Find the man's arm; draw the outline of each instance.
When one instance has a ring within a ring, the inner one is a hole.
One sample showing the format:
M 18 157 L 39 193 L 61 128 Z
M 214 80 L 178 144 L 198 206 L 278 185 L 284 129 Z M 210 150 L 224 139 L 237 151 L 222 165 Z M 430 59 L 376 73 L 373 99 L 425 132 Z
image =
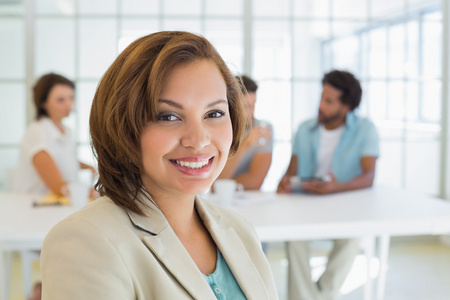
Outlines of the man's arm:
M 289 166 L 285 174 L 282 178 L 279 184 L 277 189 L 277 193 L 288 193 L 292 192 L 290 184 L 290 177 L 295 176 L 297 173 L 297 165 L 298 159 L 296 155 L 292 155 L 290 161 Z
M 244 143 L 233 156 L 228 159 L 226 164 L 220 175 L 219 174 L 218 179 L 231 179 L 239 166 L 245 154 L 248 150 L 249 149 Z
M 272 152 L 261 152 L 255 154 L 251 162 L 248 172 L 239 175 L 234 178 L 237 182 L 243 185 L 245 190 L 256 190 L 260 189 L 269 170 L 271 164 L 272 158 Z
M 340 183 L 336 181 L 333 175 L 331 174 L 331 182 L 325 182 L 314 180 L 310 182 L 306 182 L 302 184 L 302 187 L 305 191 L 318 194 L 324 194 L 354 190 L 366 188 L 372 186 L 375 174 L 375 170 L 376 162 L 377 157 L 370 156 L 366 156 L 361 158 L 361 162 L 362 174 L 347 182 Z
M 235 178 L 233 176 L 240 165 L 246 153 L 254 147 L 259 145 L 259 141 L 262 137 L 272 143 L 272 131 L 268 128 L 255 127 L 250 132 L 246 138 L 242 142 L 237 152 L 231 157 L 228 160 L 218 179 L 234 179 L 239 183 L 243 184 L 245 189 L 259 189 L 261 186 L 266 176 L 271 164 L 272 158 L 272 152 L 257 152 L 253 157 L 248 172 L 240 175 Z

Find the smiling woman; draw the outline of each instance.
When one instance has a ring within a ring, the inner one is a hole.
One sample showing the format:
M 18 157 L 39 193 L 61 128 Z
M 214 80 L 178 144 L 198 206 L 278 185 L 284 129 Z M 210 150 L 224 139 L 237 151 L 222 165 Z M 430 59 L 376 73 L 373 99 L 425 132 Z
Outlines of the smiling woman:
M 234 77 L 212 45 L 204 38 L 190 33 L 173 31 L 156 33 L 136 40 L 115 61 L 103 77 L 93 101 L 90 119 L 92 143 L 99 164 L 99 179 L 96 187 L 104 196 L 56 226 L 49 234 L 44 243 L 41 261 L 44 298 L 52 299 L 224 299 L 278 299 L 270 268 L 253 229 L 246 221 L 232 212 L 196 196 L 209 188 L 222 170 L 229 156 L 238 149 L 245 126 L 242 105 L 242 93 Z
M 207 191 L 226 163 L 233 138 L 231 120 L 229 113 L 225 81 L 214 63 L 203 59 L 175 68 L 169 75 L 164 85 L 157 106 L 158 112 L 158 118 L 146 126 L 141 137 L 141 146 L 144 171 L 143 181 L 144 185 L 151 193 L 154 199 L 159 199 L 158 193 L 167 194 L 166 190 L 182 191 L 189 197 L 193 195 Z

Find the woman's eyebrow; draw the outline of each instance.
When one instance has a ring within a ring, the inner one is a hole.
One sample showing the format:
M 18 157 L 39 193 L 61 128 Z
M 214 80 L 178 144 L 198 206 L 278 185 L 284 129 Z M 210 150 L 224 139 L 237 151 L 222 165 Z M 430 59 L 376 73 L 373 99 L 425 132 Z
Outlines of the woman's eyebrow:
M 168 105 L 179 109 L 183 109 L 183 106 L 180 104 L 171 100 L 164 99 L 160 99 L 159 98 L 158 103 L 164 103 Z
M 174 101 L 166 99 L 160 99 L 159 98 L 158 103 L 163 103 L 176 108 L 179 109 L 183 109 L 184 107 L 180 104 Z M 219 100 L 212 102 L 207 105 L 207 108 L 213 107 L 217 105 L 224 104 L 228 104 L 228 102 L 227 100 L 219 99 Z
M 221 99 L 216 101 L 215 101 L 207 105 L 207 108 L 213 107 L 220 104 L 228 104 L 228 101 L 226 100 Z

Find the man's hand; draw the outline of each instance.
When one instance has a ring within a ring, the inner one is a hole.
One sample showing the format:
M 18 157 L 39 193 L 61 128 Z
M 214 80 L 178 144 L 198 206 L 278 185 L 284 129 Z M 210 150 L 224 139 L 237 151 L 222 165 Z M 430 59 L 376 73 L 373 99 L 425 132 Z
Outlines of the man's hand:
M 292 193 L 291 185 L 290 184 L 290 180 L 291 176 L 289 176 L 285 175 L 281 180 L 279 184 L 277 189 L 277 193 Z
M 339 184 L 336 180 L 336 179 L 332 173 L 329 174 L 330 179 L 331 180 L 326 182 L 320 180 L 314 179 L 311 181 L 302 183 L 302 188 L 307 192 L 315 194 L 326 194 L 333 193 L 338 191 Z

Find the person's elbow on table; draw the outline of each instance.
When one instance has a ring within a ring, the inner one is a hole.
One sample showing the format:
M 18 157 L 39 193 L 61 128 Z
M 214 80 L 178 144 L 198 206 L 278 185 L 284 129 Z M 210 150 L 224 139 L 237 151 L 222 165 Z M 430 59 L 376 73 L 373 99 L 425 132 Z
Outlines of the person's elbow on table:
M 290 183 L 290 176 L 283 176 L 283 177 L 280 182 L 277 189 L 277 193 L 292 193 L 292 191 Z

